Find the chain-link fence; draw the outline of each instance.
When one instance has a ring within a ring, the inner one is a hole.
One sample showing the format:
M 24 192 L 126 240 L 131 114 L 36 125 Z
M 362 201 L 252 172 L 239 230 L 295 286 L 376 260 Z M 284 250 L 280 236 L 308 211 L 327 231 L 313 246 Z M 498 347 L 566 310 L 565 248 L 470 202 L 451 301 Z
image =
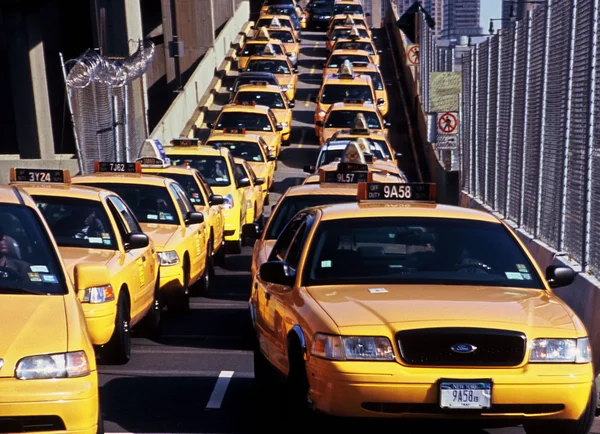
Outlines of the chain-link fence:
M 600 111 L 596 84 L 600 78 L 598 50 L 599 14 L 598 0 L 549 0 L 547 7 L 538 7 L 512 29 L 504 30 L 478 45 L 462 58 L 463 80 L 461 142 L 461 188 L 559 252 L 564 252 L 583 265 L 584 269 L 600 272 L 600 238 L 592 236 L 600 227 L 600 173 L 596 140 L 600 137 Z M 424 41 L 422 51 L 432 48 Z M 426 75 L 422 71 L 421 78 L 426 86 Z
M 154 55 L 154 44 L 148 41 L 139 42 L 138 50 L 125 59 L 110 59 L 102 56 L 93 50 L 89 50 L 81 56 L 64 63 L 64 72 L 70 108 L 72 113 L 78 158 L 81 173 L 89 173 L 93 171 L 93 165 L 96 160 L 113 161 L 131 161 L 136 158 L 148 134 L 148 130 L 144 92 L 143 75 L 149 67 Z

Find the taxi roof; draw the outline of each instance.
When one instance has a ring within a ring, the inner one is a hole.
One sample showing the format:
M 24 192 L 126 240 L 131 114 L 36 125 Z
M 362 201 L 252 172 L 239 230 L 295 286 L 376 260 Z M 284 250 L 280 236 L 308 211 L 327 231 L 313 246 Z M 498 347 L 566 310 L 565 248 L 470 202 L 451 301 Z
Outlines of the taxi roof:
M 237 91 L 240 92 L 244 91 L 248 92 L 252 90 L 253 91 L 259 91 L 277 93 L 282 93 L 280 87 L 272 84 L 262 85 L 254 83 L 250 83 L 248 84 L 244 84 L 238 87 Z
M 343 42 L 366 42 L 371 43 L 373 46 L 374 44 L 373 40 L 369 37 L 365 37 L 364 36 L 360 37 L 353 37 L 349 38 L 347 37 L 339 38 L 335 41 L 334 46 L 334 50 L 337 51 L 342 51 L 339 49 L 335 49 L 335 46 Z M 354 51 L 360 51 L 358 50 L 351 50 Z
M 380 68 L 376 65 L 372 63 L 364 62 L 356 62 L 358 63 L 353 65 L 353 68 L 356 74 L 373 71 L 378 73 L 381 74 L 381 72 Z
M 500 221 L 492 215 L 486 212 L 463 207 L 423 202 L 402 202 L 400 203 L 392 201 L 386 202 L 362 202 L 319 206 L 322 213 L 321 220 L 334 220 L 350 218 L 387 217 L 422 217 L 449 218 L 467 220 L 481 221 L 500 224 Z
M 223 106 L 220 113 L 227 112 L 257 112 L 265 114 L 268 114 L 269 110 L 270 110 L 268 106 L 262 105 L 254 105 L 232 104 L 228 104 Z
M 345 84 L 347 85 L 349 81 L 353 83 L 361 86 L 368 85 L 371 80 L 370 76 L 362 76 L 356 73 L 355 73 L 353 77 L 341 77 L 337 72 L 332 74 L 327 74 L 323 83 L 332 84 Z
M 248 44 L 260 44 L 265 45 L 270 44 L 283 45 L 283 44 L 279 39 L 273 38 L 269 38 L 268 40 L 264 39 L 259 39 L 253 38 L 255 39 L 247 39 L 245 43 L 244 42 L 244 46 Z
M 250 62 L 254 60 L 285 60 L 289 62 L 287 55 L 283 54 L 272 54 L 268 55 L 262 54 L 257 54 L 259 55 L 254 55 L 250 56 L 248 62 Z M 277 72 L 273 74 L 277 75 Z
M 344 139 L 334 138 L 336 139 L 331 139 L 323 144 L 321 148 L 323 150 L 342 150 L 346 148 L 348 144 L 352 139 L 348 138 L 349 139 Z M 373 147 L 381 149 L 381 143 L 371 143 Z M 380 137 L 384 138 L 381 135 Z
M 258 20 L 268 19 L 272 20 L 275 16 L 280 21 L 283 19 L 291 22 L 291 18 L 289 16 L 281 14 L 275 14 L 269 13 L 271 14 L 264 14 L 259 16 Z M 264 27 L 266 26 L 262 26 L 260 27 Z
M 217 149 L 217 148 L 211 146 L 201 145 L 196 146 L 165 146 L 164 149 L 167 156 L 177 154 L 181 155 L 200 156 L 222 156 L 230 151 L 226 148 L 221 147 Z M 208 141 L 212 137 L 212 133 L 211 135 L 207 140 Z
M 142 166 L 142 173 L 146 172 L 147 173 L 166 173 L 175 174 L 188 175 L 192 176 L 195 172 L 200 173 L 197 169 L 189 167 L 168 165 L 163 167 L 146 167 Z
M 368 52 L 364 50 L 344 49 L 333 51 L 329 57 L 330 58 L 334 56 L 346 55 L 350 54 L 357 55 L 362 55 L 366 57 L 370 56 Z
M 360 103 L 338 102 L 332 105 L 330 109 L 331 111 L 344 109 L 347 110 L 354 110 L 358 111 L 367 109 L 374 111 L 378 111 L 377 106 L 371 103 L 366 102 Z
M 281 27 L 275 27 L 265 26 L 268 32 L 274 31 L 279 32 L 286 32 L 291 33 L 294 37 L 295 40 L 295 35 L 293 30 L 291 28 L 283 26 Z
M 74 184 L 90 182 L 109 183 L 137 184 L 141 185 L 158 186 L 166 186 L 166 184 L 172 181 L 167 178 L 152 175 L 136 173 L 91 173 L 93 174 L 77 175 L 70 180 Z
M 22 186 L 4 185 L 0 185 L 0 203 L 9 204 L 26 205 L 32 207 L 36 207 L 35 203 L 25 191 L 20 188 Z M 24 204 L 21 200 L 23 200 Z M 21 197 L 20 199 L 19 194 Z
M 226 139 L 229 141 L 253 141 L 258 143 L 261 137 L 260 135 L 249 133 L 240 134 L 225 132 L 222 130 L 215 130 L 209 137 L 206 141 L 206 145 L 211 141 L 223 140 Z
M 315 195 L 335 194 L 336 195 L 357 195 L 357 184 L 347 184 L 315 183 L 307 184 L 290 187 L 282 197 L 292 196 Z
M 67 183 L 36 183 L 16 182 L 11 185 L 17 185 L 27 191 L 31 195 L 62 196 L 66 196 L 81 199 L 100 201 L 107 195 L 114 193 L 98 188 L 85 186 L 83 185 L 75 185 Z

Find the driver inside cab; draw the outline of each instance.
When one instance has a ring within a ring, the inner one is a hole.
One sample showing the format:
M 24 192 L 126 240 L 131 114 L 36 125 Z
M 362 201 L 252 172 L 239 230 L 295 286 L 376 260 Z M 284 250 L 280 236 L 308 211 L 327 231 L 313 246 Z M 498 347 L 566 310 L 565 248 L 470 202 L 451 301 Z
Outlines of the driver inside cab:
M 22 279 L 26 278 L 29 271 L 29 264 L 19 259 L 20 255 L 19 248 L 16 242 L 9 236 L 2 226 L 0 226 L 0 278 L 9 278 L 11 270 L 19 274 Z

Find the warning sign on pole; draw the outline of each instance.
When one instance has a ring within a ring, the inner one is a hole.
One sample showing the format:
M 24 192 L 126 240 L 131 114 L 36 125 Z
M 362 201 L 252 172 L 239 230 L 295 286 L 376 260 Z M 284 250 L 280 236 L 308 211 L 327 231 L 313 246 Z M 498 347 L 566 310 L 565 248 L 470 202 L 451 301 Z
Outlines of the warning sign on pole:
M 410 66 L 415 66 L 419 65 L 419 45 L 417 44 L 412 44 L 408 46 L 407 53 L 407 64 Z
M 445 134 L 455 134 L 458 126 L 458 117 L 456 113 L 452 112 L 445 112 L 447 113 L 440 114 L 438 118 L 438 133 Z

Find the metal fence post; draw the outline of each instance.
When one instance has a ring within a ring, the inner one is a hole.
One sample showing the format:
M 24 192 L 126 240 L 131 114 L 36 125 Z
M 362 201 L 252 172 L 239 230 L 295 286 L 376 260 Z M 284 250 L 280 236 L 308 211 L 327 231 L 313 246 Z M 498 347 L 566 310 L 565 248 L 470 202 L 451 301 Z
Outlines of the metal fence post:
M 519 53 L 518 46 L 518 37 L 522 29 L 522 21 L 518 21 L 514 29 L 512 42 L 513 46 L 513 57 L 512 61 L 513 65 L 512 69 L 511 80 L 513 92 L 511 92 L 511 96 L 509 122 L 508 152 L 507 173 L 507 189 L 503 206 L 507 217 L 511 215 L 510 204 L 510 200 L 512 176 L 512 149 L 514 145 L 514 135 L 510 132 L 514 125 L 515 99 L 516 92 L 513 90 L 516 88 L 517 66 L 517 61 Z
M 125 161 L 131 161 L 130 136 L 130 127 L 129 123 L 130 117 L 130 111 L 128 97 L 129 89 L 129 85 L 125 85 L 123 90 L 124 110 L 123 122 L 124 126 L 124 135 Z
M 476 194 L 476 162 L 475 151 L 477 136 L 477 127 L 475 114 L 477 109 L 476 102 L 476 86 L 475 88 L 477 70 L 476 65 L 476 50 L 471 48 L 470 65 L 470 72 L 469 95 L 470 105 L 469 116 L 470 138 L 469 142 L 470 150 L 469 154 L 470 164 L 469 168 L 470 172 L 470 192 L 474 197 Z
M 502 53 L 503 35 L 501 32 L 498 36 L 498 50 L 497 73 L 497 91 L 498 95 L 496 99 L 496 130 L 499 126 L 501 121 L 501 101 L 500 94 L 502 87 L 501 79 L 503 75 L 502 70 L 503 57 Z M 500 172 L 497 166 L 499 161 L 500 139 L 500 135 L 497 130 L 495 137 L 495 148 L 494 163 L 496 166 L 494 179 L 496 186 L 494 190 L 494 206 L 497 211 L 499 207 L 499 190 Z M 505 208 L 503 208 L 504 212 Z
M 526 93 L 525 98 L 524 123 L 523 128 L 523 153 L 521 173 L 521 185 L 525 185 L 526 175 L 526 159 L 525 157 L 527 149 L 528 136 L 527 132 L 528 128 L 529 102 L 529 92 L 531 68 L 530 61 L 531 63 L 531 51 L 532 29 L 532 11 L 528 11 L 527 20 L 527 51 L 526 58 L 527 56 L 526 65 L 526 84 L 525 89 Z M 525 193 L 521 194 L 520 213 L 518 224 L 519 226 L 523 226 L 524 216 L 524 209 Z
M 486 122 L 485 145 L 485 150 L 484 173 L 481 175 L 485 177 L 484 182 L 484 193 L 482 199 L 486 203 L 489 198 L 489 192 L 490 188 L 489 183 L 489 178 L 487 175 L 489 171 L 490 153 L 490 130 L 491 96 L 491 91 L 490 86 L 492 78 L 492 43 L 494 36 L 488 40 L 487 61 L 487 70 L 486 91 L 487 95 L 486 102 Z
M 475 62 L 475 70 L 477 71 L 476 78 L 474 82 L 474 87 L 475 91 L 474 94 L 475 100 L 474 109 L 475 137 L 474 144 L 475 176 L 475 196 L 481 198 L 481 195 L 479 183 L 479 156 L 480 152 L 479 147 L 479 123 L 477 118 L 477 114 L 479 111 L 479 96 L 480 90 L 478 85 L 479 77 L 479 48 L 477 47 L 473 50 L 476 55 Z

